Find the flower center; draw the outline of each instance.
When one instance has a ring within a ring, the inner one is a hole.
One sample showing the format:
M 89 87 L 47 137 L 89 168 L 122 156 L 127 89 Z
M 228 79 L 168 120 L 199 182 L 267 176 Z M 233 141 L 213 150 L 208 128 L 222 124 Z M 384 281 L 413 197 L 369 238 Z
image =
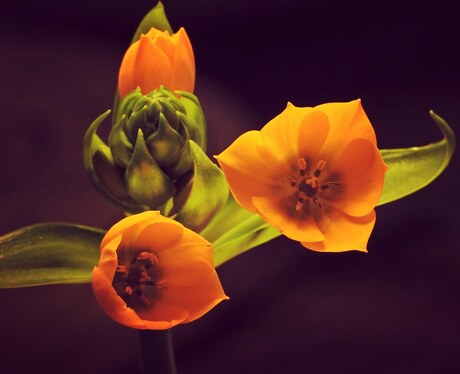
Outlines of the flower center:
M 132 260 L 128 266 L 119 263 L 112 284 L 119 296 L 122 297 L 129 307 L 134 307 L 138 305 L 143 306 L 150 306 L 152 302 L 151 299 L 158 288 L 164 287 L 167 281 L 159 280 L 158 271 L 158 260 L 154 253 L 146 250 L 138 253 Z
M 299 177 L 295 178 L 289 178 L 290 186 L 296 188 L 298 197 L 295 209 L 297 211 L 301 210 L 307 199 L 311 200 L 313 203 L 321 209 L 322 207 L 321 198 L 324 198 L 323 193 L 332 187 L 341 185 L 339 182 L 321 182 L 321 175 L 327 164 L 325 160 L 320 160 L 316 165 L 312 174 L 308 174 L 308 162 L 303 158 L 297 159 L 297 164 L 299 172 Z

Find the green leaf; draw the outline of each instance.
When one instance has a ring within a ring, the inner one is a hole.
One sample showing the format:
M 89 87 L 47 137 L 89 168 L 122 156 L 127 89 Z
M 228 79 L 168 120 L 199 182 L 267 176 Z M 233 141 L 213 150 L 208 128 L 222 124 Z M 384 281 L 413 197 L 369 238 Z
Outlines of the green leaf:
M 153 27 L 159 30 L 163 31 L 167 31 L 172 35 L 173 31 L 166 16 L 163 4 L 159 1 L 156 6 L 146 14 L 147 15 L 143 18 L 138 27 L 131 42 L 131 45 L 139 39 L 141 35 L 146 33 Z
M 193 176 L 187 186 L 181 190 L 174 202 L 173 210 L 177 209 L 178 212 L 174 219 L 180 222 L 185 226 L 193 230 L 198 232 L 203 229 L 206 225 L 213 217 L 224 205 L 228 197 L 228 186 L 221 170 L 210 160 L 199 146 L 194 141 L 189 141 L 191 155 L 193 160 Z
M 9 288 L 52 284 L 77 283 L 91 283 L 91 275 L 93 267 L 97 265 L 99 258 L 99 245 L 106 231 L 84 226 L 61 223 L 47 223 L 25 227 L 0 237 L 0 288 Z
M 258 215 L 243 209 L 236 203 L 232 195 L 229 196 L 226 204 L 200 234 L 206 239 L 213 243 L 214 253 L 214 264 L 216 267 L 224 263 L 234 257 L 252 248 L 262 244 L 280 235 L 280 232 L 265 222 Z
M 381 205 L 404 197 L 424 187 L 436 179 L 447 166 L 454 152 L 456 140 L 454 132 L 444 120 L 432 111 L 430 111 L 430 115 L 441 130 L 445 137 L 440 141 L 426 146 L 397 149 L 381 150 L 382 157 L 389 168 L 386 174 L 383 190 L 378 205 Z

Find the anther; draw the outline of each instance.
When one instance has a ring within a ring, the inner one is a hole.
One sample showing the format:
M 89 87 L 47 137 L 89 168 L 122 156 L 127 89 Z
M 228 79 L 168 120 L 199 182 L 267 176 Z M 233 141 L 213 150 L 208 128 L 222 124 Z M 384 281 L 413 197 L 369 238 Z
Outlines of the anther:
M 304 202 L 297 201 L 295 209 L 296 211 L 300 211 L 302 209 L 303 203 Z
M 136 257 L 137 260 L 146 260 L 152 263 L 154 263 L 155 258 L 154 254 L 150 252 L 144 251 L 145 252 L 140 252 Z
M 293 178 L 289 177 L 288 180 L 291 187 L 295 187 L 297 184 L 297 183 Z
M 306 158 L 301 158 L 297 160 L 297 165 L 299 170 L 301 171 L 305 171 L 307 167 L 307 163 L 305 159 Z
M 128 286 L 130 285 L 125 285 L 124 288 L 124 292 L 129 295 L 132 295 L 133 291 L 132 287 Z
M 126 274 L 127 276 L 128 271 L 127 267 L 124 265 L 118 265 L 116 271 L 117 272 L 121 274 Z
M 322 160 L 320 160 L 316 165 L 316 170 L 323 171 L 326 166 L 326 161 Z

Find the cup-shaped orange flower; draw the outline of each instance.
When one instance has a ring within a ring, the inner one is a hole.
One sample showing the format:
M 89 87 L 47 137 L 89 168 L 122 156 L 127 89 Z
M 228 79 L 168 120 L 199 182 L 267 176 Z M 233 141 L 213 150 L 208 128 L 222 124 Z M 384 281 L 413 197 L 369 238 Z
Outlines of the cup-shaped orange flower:
M 100 307 L 114 320 L 130 328 L 158 330 L 170 328 L 178 324 L 190 322 L 202 316 L 223 300 L 227 299 L 213 265 L 213 250 L 211 244 L 197 234 L 175 221 L 162 216 L 156 211 L 149 211 L 130 216 L 115 224 L 107 233 L 101 243 L 101 256 L 98 266 L 94 268 L 92 275 L 93 290 Z
M 193 92 L 195 83 L 195 64 L 193 50 L 190 41 L 184 28 L 180 28 L 178 32 L 170 35 L 168 31 L 161 31 L 152 27 L 146 34 L 141 35 L 140 39 L 131 45 L 125 54 L 120 67 L 118 85 L 120 99 L 124 97 L 130 92 L 139 86 L 143 94 L 147 94 L 154 90 L 164 86 L 172 91 L 179 90 Z
M 360 99 L 346 103 L 328 103 L 312 108 L 299 108 L 288 103 L 287 108 L 259 131 L 249 131 L 241 136 L 223 152 L 216 157 L 226 177 L 234 197 L 242 207 L 259 214 L 262 218 L 289 238 L 300 241 L 302 245 L 312 250 L 336 252 L 350 250 L 366 251 L 367 243 L 375 223 L 375 207 L 381 194 L 386 167 L 378 150 L 374 130 L 361 105 Z

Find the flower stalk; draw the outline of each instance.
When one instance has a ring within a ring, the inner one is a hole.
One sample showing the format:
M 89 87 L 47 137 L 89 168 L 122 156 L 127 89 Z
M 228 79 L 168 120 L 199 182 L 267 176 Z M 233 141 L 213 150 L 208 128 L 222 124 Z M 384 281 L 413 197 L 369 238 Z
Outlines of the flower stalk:
M 174 374 L 177 372 L 175 362 L 172 336 L 170 328 L 167 330 L 139 330 L 140 357 L 141 374 Z

